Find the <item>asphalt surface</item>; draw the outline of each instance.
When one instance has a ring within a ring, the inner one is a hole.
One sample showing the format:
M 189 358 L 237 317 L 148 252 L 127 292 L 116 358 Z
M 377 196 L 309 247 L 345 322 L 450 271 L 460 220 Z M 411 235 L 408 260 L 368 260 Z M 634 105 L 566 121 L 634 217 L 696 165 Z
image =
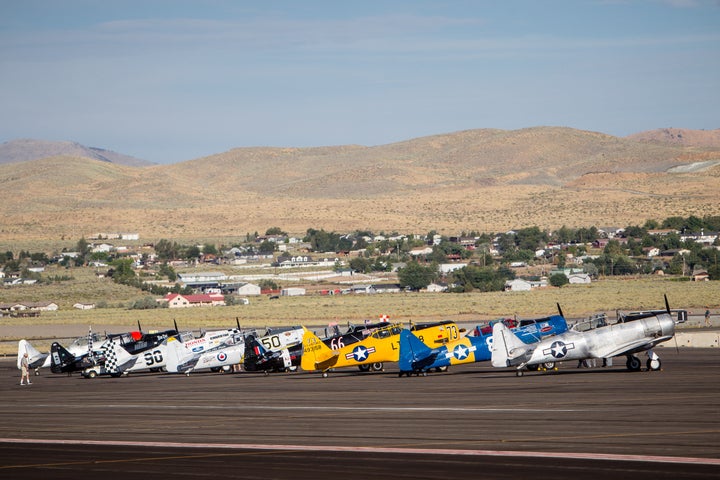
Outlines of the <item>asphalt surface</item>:
M 388 365 L 386 372 L 365 374 L 349 369 L 333 372 L 327 378 L 304 372 L 266 376 L 254 373 L 177 375 L 140 373 L 121 378 L 100 377 L 92 379 L 41 372 L 29 386 L 20 386 L 14 359 L 0 360 L 0 478 L 47 479 L 155 477 L 206 478 L 446 478 L 450 477 L 559 479 L 566 478 L 720 478 L 720 349 L 657 349 L 663 361 L 663 371 L 630 373 L 619 358 L 611 368 L 576 369 L 576 364 L 561 365 L 558 372 L 530 373 L 517 378 L 511 370 L 492 369 L 488 364 L 476 364 L 422 377 L 398 378 L 396 365 Z

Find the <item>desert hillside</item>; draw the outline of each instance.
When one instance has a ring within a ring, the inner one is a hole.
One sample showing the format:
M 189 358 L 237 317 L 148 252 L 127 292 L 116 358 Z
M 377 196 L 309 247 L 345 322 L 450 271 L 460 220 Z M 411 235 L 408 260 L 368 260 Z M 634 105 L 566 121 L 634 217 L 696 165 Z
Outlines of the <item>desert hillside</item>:
M 534 225 L 549 228 L 562 226 L 622 226 L 675 215 L 720 215 L 720 147 L 671 144 L 643 141 L 566 128 L 542 127 L 512 131 L 496 130 L 472 130 L 426 137 L 376 147 L 348 146 L 305 148 L 240 148 L 212 156 L 176 164 L 138 168 L 76 156 L 61 156 L 0 165 L 0 184 L 3 194 L 0 228 L 0 247 L 24 241 L 75 239 L 94 232 L 137 232 L 146 242 L 162 238 L 227 241 L 275 226 L 298 235 L 313 227 L 340 232 L 366 228 L 376 232 L 424 233 L 433 230 L 452 235 L 464 230 L 495 231 Z
M 29 139 L 18 139 L 5 142 L 0 144 L 0 164 L 29 161 L 56 156 L 71 156 L 95 159 L 100 161 L 138 167 L 152 165 L 150 162 L 102 148 L 88 147 L 75 142 L 63 141 L 52 141 Z
M 626 137 L 631 140 L 659 144 L 663 144 L 693 147 L 704 147 L 717 149 L 720 148 L 720 129 L 710 130 L 694 130 L 678 128 L 665 128 L 636 133 Z

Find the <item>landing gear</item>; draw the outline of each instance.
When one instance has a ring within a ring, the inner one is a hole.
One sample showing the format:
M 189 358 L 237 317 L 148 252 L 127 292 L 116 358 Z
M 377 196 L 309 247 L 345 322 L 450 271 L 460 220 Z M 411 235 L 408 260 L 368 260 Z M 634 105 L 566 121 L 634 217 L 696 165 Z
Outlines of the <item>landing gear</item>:
M 326 372 L 322 372 L 322 376 L 323 378 L 327 378 L 328 377 L 328 373 Z
M 639 358 L 633 355 L 629 355 L 627 358 L 626 365 L 627 369 L 631 371 L 640 371 L 642 363 Z
M 652 351 L 648 353 L 648 359 L 646 364 L 648 371 L 657 371 L 661 369 L 661 364 L 660 357 Z
M 368 372 L 370 369 L 370 365 L 366 364 L 362 364 L 364 365 L 358 365 L 358 369 L 362 372 Z
M 370 365 L 370 369 L 373 371 L 383 371 L 384 369 L 383 363 L 379 362 L 375 362 Z
M 524 374 L 522 369 L 518 369 L 516 372 L 516 376 L 518 377 L 522 377 L 523 375 Z

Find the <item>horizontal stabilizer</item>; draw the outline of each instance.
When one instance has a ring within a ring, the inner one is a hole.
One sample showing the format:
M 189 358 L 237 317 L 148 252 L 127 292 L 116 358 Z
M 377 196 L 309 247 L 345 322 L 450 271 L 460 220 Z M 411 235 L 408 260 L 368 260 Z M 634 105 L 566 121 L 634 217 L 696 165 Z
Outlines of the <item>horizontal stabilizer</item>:
M 28 362 L 29 368 L 37 368 L 43 365 L 49 354 L 42 354 L 27 341 L 23 339 L 18 342 L 17 369 L 21 369 L 21 360 L 26 352 L 28 355 Z
M 533 347 L 524 343 L 506 326 L 501 322 L 497 322 L 493 327 L 492 360 L 492 365 L 499 368 L 517 365 L 522 363 L 532 355 Z
M 437 351 L 427 346 L 409 330 L 403 329 L 400 334 L 399 353 L 399 367 L 401 372 L 408 372 L 420 370 L 425 366 L 431 365 L 437 356 Z
M 325 370 L 335 364 L 338 357 L 338 352 L 332 350 L 319 339 L 314 333 L 306 329 L 303 336 L 303 353 L 301 359 L 301 368 L 306 371 Z

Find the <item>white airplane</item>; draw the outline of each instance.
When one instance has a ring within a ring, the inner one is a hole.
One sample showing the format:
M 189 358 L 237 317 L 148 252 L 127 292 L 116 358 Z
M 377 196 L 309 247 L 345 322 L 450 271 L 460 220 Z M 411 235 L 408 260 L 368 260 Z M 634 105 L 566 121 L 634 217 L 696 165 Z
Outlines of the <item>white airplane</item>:
M 247 354 L 244 358 L 243 364 L 245 371 L 263 371 L 267 373 L 271 371 L 295 371 L 300 362 L 300 357 L 302 353 L 302 340 L 305 329 L 301 326 L 292 326 L 266 330 L 265 335 L 261 337 L 256 333 L 247 334 L 244 341 L 247 346 Z
M 31 343 L 24 339 L 18 342 L 18 368 L 20 368 L 20 360 L 24 353 L 28 353 L 30 368 L 34 370 L 35 375 L 39 375 L 39 368 L 47 368 L 51 366 L 52 360 L 50 353 L 43 353 L 38 351 Z M 76 338 L 66 349 L 73 357 L 80 357 L 89 353 L 89 349 L 93 349 L 93 344 L 95 350 L 100 350 L 104 345 L 107 340 L 107 335 L 94 334 L 90 328 L 88 335 Z M 132 335 L 130 333 L 121 335 Z
M 35 370 L 35 374 L 38 374 L 37 370 L 42 367 L 49 366 L 50 362 L 49 354 L 40 352 L 27 341 L 25 339 L 21 339 L 18 343 L 17 368 L 21 370 L 21 360 L 26 352 L 28 355 L 28 360 L 29 368 Z
M 243 336 L 238 329 L 232 335 L 225 337 L 223 342 L 212 347 L 203 349 L 198 351 L 197 346 L 193 347 L 197 339 L 189 338 L 185 335 L 180 335 L 168 338 L 164 344 L 166 348 L 166 371 L 173 373 L 184 373 L 188 375 L 192 372 L 201 369 L 221 370 L 221 372 L 230 371 L 231 366 L 241 364 L 245 351 L 245 345 Z M 216 331 L 214 338 L 219 337 Z
M 655 311 L 620 317 L 617 323 L 609 324 L 604 317 L 594 317 L 590 323 L 582 322 L 575 325 L 569 330 L 559 335 L 548 337 L 536 343 L 526 344 L 520 340 L 501 322 L 496 323 L 493 328 L 492 365 L 496 367 L 516 367 L 518 376 L 522 376 L 523 368 L 536 366 L 546 363 L 572 360 L 601 359 L 623 356 L 627 357 L 626 367 L 632 371 L 640 371 L 642 363 L 635 353 L 648 351 L 647 370 L 659 370 L 661 366 L 660 358 L 651 350 L 655 345 L 672 339 L 675 333 L 675 322 L 668 306 L 666 311 Z
M 149 370 L 155 372 L 167 369 L 167 363 L 168 353 L 167 340 L 176 336 L 182 336 L 186 339 L 182 346 L 192 354 L 199 354 L 222 345 L 230 338 L 240 334 L 239 329 L 234 328 L 218 331 L 204 332 L 197 338 L 190 332 L 169 334 L 165 332 L 158 334 L 146 334 L 146 336 L 156 335 L 152 342 L 148 342 L 144 349 L 128 350 L 121 340 L 112 338 L 103 345 L 105 353 L 105 360 L 103 364 L 90 367 L 84 371 L 83 375 L 93 378 L 98 375 L 109 374 L 115 376 L 143 370 Z

